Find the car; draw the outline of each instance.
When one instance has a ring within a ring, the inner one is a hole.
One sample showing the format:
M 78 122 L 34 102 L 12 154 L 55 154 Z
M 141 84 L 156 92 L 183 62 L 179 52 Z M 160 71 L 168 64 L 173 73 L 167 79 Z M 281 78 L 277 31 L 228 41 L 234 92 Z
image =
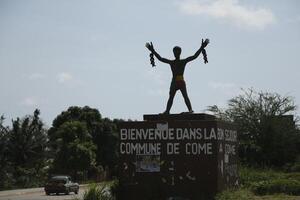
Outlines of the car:
M 78 194 L 79 188 L 79 184 L 72 181 L 70 176 L 66 176 L 60 175 L 62 176 L 55 176 L 51 177 L 49 181 L 47 183 L 44 188 L 46 195 L 50 195 L 52 193 L 57 193 L 55 194 L 63 193 L 68 194 L 71 192 L 75 192 L 73 193 Z

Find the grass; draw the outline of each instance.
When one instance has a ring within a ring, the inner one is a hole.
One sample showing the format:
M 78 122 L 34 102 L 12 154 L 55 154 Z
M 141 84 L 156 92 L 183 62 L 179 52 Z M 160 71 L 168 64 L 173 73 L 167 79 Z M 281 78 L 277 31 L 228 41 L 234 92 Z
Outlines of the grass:
M 255 195 L 250 189 L 245 189 L 240 188 L 242 189 L 232 190 L 228 190 L 221 193 L 216 197 L 216 200 L 300 200 L 300 196 L 291 196 L 284 194 L 262 195 L 264 196 Z
M 217 195 L 216 200 L 300 200 L 300 173 L 286 173 L 281 171 L 277 171 L 272 169 L 257 169 L 253 168 L 241 167 L 240 170 L 240 188 L 233 190 L 227 190 Z

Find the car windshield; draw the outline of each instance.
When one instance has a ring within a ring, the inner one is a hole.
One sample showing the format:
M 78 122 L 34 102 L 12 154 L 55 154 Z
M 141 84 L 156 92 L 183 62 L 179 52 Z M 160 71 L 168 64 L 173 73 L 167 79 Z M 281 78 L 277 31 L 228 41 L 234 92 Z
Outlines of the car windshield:
M 57 184 L 61 183 L 65 184 L 66 182 L 66 180 L 64 179 L 52 179 L 48 182 Z

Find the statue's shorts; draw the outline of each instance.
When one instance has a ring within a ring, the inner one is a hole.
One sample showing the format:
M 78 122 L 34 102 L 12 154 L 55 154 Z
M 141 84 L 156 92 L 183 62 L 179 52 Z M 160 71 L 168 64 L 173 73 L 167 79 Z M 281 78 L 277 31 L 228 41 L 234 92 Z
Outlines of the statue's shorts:
M 175 76 L 177 77 L 173 78 L 172 83 L 171 81 L 170 92 L 176 92 L 178 90 L 186 90 L 186 86 L 185 82 L 183 78 L 183 76 Z

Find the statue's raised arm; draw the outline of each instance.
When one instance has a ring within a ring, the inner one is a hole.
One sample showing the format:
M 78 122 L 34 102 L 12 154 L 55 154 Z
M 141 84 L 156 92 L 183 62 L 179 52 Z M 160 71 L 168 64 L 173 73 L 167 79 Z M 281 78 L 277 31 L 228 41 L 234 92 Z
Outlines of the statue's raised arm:
M 207 62 L 208 64 L 207 55 L 205 49 L 205 48 L 209 43 L 209 39 L 205 39 L 205 40 L 204 42 L 202 38 L 202 40 L 201 47 L 198 49 L 194 55 L 187 58 L 186 59 L 187 62 L 189 62 L 196 59 L 201 53 L 202 52 L 204 60 L 205 65 Z
M 155 50 L 152 42 L 148 43 L 145 44 L 147 45 L 145 45 L 147 49 L 151 52 L 150 57 L 150 59 L 152 66 L 155 66 L 153 55 L 155 55 L 155 56 L 159 61 L 170 64 L 171 61 L 168 59 L 161 57 Z

